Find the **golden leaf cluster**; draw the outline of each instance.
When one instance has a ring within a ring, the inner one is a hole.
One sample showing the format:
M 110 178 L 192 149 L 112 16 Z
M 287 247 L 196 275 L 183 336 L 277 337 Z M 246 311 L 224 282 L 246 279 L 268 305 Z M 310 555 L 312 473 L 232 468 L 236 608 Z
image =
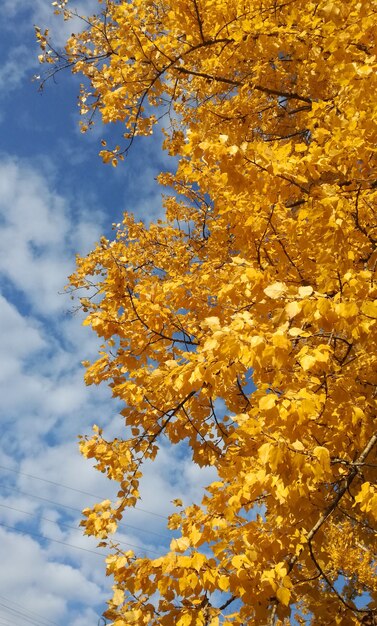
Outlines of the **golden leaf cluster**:
M 178 160 L 175 173 L 161 173 L 159 181 L 165 188 L 165 219 L 146 226 L 127 213 L 113 240 L 103 239 L 87 257 L 78 259 L 70 287 L 89 292 L 82 300 L 88 323 L 104 342 L 98 360 L 87 365 L 86 383 L 107 383 L 122 404 L 126 427 L 124 438 L 107 441 L 100 430 L 81 441 L 82 454 L 95 459 L 98 469 L 120 483 L 117 503 L 106 501 L 84 511 L 86 531 L 103 539 L 114 530 L 125 509 L 138 501 L 143 460 L 156 458 L 162 437 L 174 444 L 185 441 L 195 464 L 215 466 L 219 478 L 208 486 L 202 501 L 171 515 L 169 527 L 181 531 L 166 554 L 154 560 L 117 551 L 108 558 L 107 569 L 114 579 L 114 592 L 106 616 L 117 626 L 221 626 L 303 624 L 350 626 L 375 621 L 377 594 L 375 571 L 377 506 L 376 472 L 377 298 L 376 148 L 377 128 L 377 0 L 293 0 L 279 3 L 274 0 L 108 0 L 99 2 L 99 14 L 85 19 L 85 29 L 70 38 L 64 54 L 53 53 L 46 34 L 38 34 L 46 61 L 69 66 L 86 81 L 79 100 L 86 130 L 98 112 L 104 122 L 123 123 L 122 145 L 102 148 L 103 161 L 117 164 L 138 135 L 150 135 L 158 122 L 164 126 L 165 149 Z M 68 14 L 65 1 L 57 10 Z

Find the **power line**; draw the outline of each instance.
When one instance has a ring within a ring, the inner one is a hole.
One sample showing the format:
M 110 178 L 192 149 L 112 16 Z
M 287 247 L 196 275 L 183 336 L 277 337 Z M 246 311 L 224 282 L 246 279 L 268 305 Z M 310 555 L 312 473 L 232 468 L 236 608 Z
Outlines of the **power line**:
M 22 491 L 15 487 L 6 485 L 1 485 L 2 488 L 7 490 L 14 491 L 22 495 L 43 501 L 53 505 L 71 510 L 77 513 L 82 514 L 82 510 L 79 509 L 47 498 L 26 492 Z M 136 527 L 125 523 L 118 523 L 118 527 L 130 528 L 142 532 L 155 535 L 161 537 L 165 539 L 169 539 L 168 535 L 144 529 L 140 527 Z
M 54 485 L 55 486 L 59 486 L 75 492 L 95 498 L 96 499 L 103 500 L 106 498 L 101 498 L 99 495 L 93 494 L 89 492 L 83 491 L 61 483 L 53 481 L 13 469 L 0 465 L 0 469 L 1 469 L 21 475 Z M 168 517 L 152 511 L 142 508 L 136 505 L 134 508 L 148 514 L 164 519 L 168 519 Z
M 51 523 L 57 524 L 58 526 L 62 526 L 79 532 L 79 528 L 67 524 L 62 522 L 56 522 L 56 520 L 52 520 L 47 518 L 43 516 L 39 516 L 39 519 L 47 521 Z M 154 553 L 160 555 L 157 551 L 152 550 L 127 542 L 116 540 L 116 543 L 122 544 L 131 547 L 139 549 L 143 551 Z M 27 512 L 8 505 L 0 504 L 0 507 L 5 508 L 31 516 L 36 517 L 34 513 Z
M 14 601 L 0 594 L 0 598 L 8 603 L 17 607 L 23 610 L 26 610 L 27 613 L 32 614 L 41 619 L 48 624 L 52 625 L 53 626 L 59 626 L 57 623 L 49 619 L 44 617 L 39 613 L 28 608 L 20 603 Z
M 29 611 L 19 610 L 0 602 L 0 607 L 3 607 L 2 611 L 6 610 L 5 611 L 13 616 L 20 617 L 25 620 L 36 626 L 48 626 L 51 624 L 58 626 L 55 622 L 51 622 L 47 620 L 41 616 L 37 616 L 37 620 L 32 616 L 32 612 Z
M 34 626 L 40 626 L 40 621 L 39 621 L 26 613 L 24 611 L 20 611 L 11 607 L 9 607 L 3 603 L 0 602 L 0 607 L 3 607 L 3 611 L 5 609 L 6 612 L 11 614 L 12 616 L 14 615 L 17 617 L 21 617 L 23 621 L 24 620 L 25 620 Z
M 27 531 L 16 528 L 6 524 L 0 521 L 0 526 L 4 527 L 11 530 L 27 536 L 33 536 L 57 543 L 68 546 L 75 549 L 83 551 L 92 553 L 101 556 L 103 559 L 104 554 L 99 552 L 84 548 L 70 544 L 69 543 L 54 539 L 45 536 L 31 531 Z
M 1 485 L 2 488 L 7 490 L 14 491 L 22 495 L 26 496 L 53 504 L 59 507 L 65 508 L 73 511 L 81 513 L 79 509 L 60 503 L 44 497 L 24 492 L 15 487 L 6 485 Z

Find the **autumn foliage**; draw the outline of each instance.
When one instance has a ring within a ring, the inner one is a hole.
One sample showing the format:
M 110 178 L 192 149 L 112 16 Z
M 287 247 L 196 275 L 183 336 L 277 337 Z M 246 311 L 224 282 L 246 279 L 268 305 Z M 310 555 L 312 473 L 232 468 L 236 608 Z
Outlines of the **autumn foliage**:
M 142 558 L 117 549 L 107 560 L 107 571 L 114 577 L 114 592 L 106 616 L 117 626 L 230 626 L 296 624 L 352 626 L 377 623 L 376 550 L 377 490 L 376 486 L 377 284 L 376 168 L 377 110 L 377 0 L 249 0 L 99 0 L 98 16 L 85 18 L 82 32 L 69 38 L 64 54 L 52 49 L 47 32 L 37 31 L 50 74 L 67 65 L 85 78 L 80 100 L 84 131 L 98 113 L 104 123 L 123 123 L 119 146 L 102 146 L 102 158 L 116 165 L 129 151 L 136 135 L 151 135 L 158 120 L 165 132 L 165 149 L 178 160 L 176 173 L 161 173 L 159 179 L 165 194 L 166 217 L 147 227 L 127 213 L 113 240 L 103 239 L 86 258 L 78 258 L 76 273 L 70 278 L 72 290 L 85 289 L 81 304 L 87 312 L 86 321 L 104 341 L 98 360 L 87 365 L 86 383 L 106 383 L 124 404 L 125 438 L 107 441 L 100 430 L 81 440 L 81 452 L 120 485 L 118 502 L 106 501 L 84 511 L 86 531 L 105 541 L 129 507 L 137 503 L 143 460 L 156 458 L 162 437 L 174 444 L 185 441 L 196 465 L 216 467 L 219 479 L 207 487 L 201 501 L 170 516 L 169 527 L 181 532 L 161 558 Z M 55 8 L 68 19 L 72 16 L 65 2 Z

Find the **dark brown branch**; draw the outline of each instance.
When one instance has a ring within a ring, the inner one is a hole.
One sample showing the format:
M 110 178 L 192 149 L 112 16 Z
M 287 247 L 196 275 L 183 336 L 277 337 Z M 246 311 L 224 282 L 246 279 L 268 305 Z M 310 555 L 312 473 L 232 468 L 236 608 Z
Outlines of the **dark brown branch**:
M 202 41 L 203 43 L 205 40 L 203 30 L 203 21 L 200 15 L 198 5 L 197 0 L 193 0 L 194 6 L 199 28 L 199 30 Z
M 337 590 L 321 566 L 318 562 L 315 556 L 313 549 L 312 541 L 310 540 L 308 543 L 309 550 L 311 558 L 317 569 L 320 575 L 325 581 L 332 591 L 343 605 L 350 610 L 354 612 L 361 613 L 369 613 L 369 609 L 359 609 L 355 606 L 350 605 L 341 595 Z
M 184 407 L 185 403 L 195 395 L 196 391 L 193 390 L 179 403 L 172 409 L 164 412 L 163 414 L 167 416 L 156 432 L 151 435 L 151 440 L 148 445 L 152 445 L 157 438 L 165 428 L 172 418 L 176 415 L 178 411 Z
M 311 106 L 312 99 L 308 97 L 298 94 L 294 92 L 286 92 L 279 90 L 273 89 L 259 85 L 252 85 L 253 89 L 270 95 L 274 95 L 288 99 L 300 100 L 309 103 Z
M 172 68 L 181 73 L 200 77 L 210 81 L 222 82 L 223 83 L 235 86 L 242 86 L 244 83 L 240 81 L 233 80 L 228 78 L 209 74 L 202 72 L 200 72 L 183 67 L 178 66 L 178 67 L 175 66 Z
M 303 192 L 308 195 L 310 191 L 301 185 L 296 181 L 282 174 L 276 174 L 277 177 L 297 187 Z M 271 172 L 268 171 L 268 169 L 255 161 L 244 156 L 245 161 L 253 165 L 262 171 L 266 172 L 272 176 Z
M 132 291 L 128 285 L 126 288 L 129 296 L 132 308 L 138 321 L 150 332 L 163 339 L 167 340 L 172 343 L 180 343 L 193 345 L 197 346 L 200 343 L 190 340 L 184 339 L 180 339 L 168 336 L 161 332 L 151 328 L 140 316 L 137 310 L 136 306 L 134 302 L 134 297 Z
M 198 76 L 210 81 L 222 82 L 223 83 L 235 86 L 241 86 L 246 83 L 243 81 L 234 80 L 223 76 L 213 75 L 203 72 L 196 71 L 185 67 L 174 67 L 172 68 L 181 73 Z M 299 100 L 311 104 L 313 99 L 293 92 L 287 92 L 266 87 L 261 85 L 250 84 L 251 89 L 262 92 L 269 95 L 274 95 L 282 98 Z
M 294 268 L 297 272 L 302 282 L 305 282 L 305 279 L 301 271 L 294 261 L 293 260 L 287 250 L 285 245 L 279 236 L 273 224 L 271 218 L 270 223 L 272 230 L 276 237 L 277 242 L 278 242 L 282 249 L 284 254 L 288 260 L 289 262 Z
M 370 439 L 365 447 L 356 460 L 356 466 L 352 468 L 347 478 L 343 481 L 343 485 L 334 499 L 326 508 L 310 531 L 307 536 L 307 543 L 309 544 L 320 529 L 334 511 L 345 494 L 349 489 L 350 486 L 357 475 L 358 471 L 357 465 L 363 463 L 377 442 L 377 432 Z M 288 574 L 291 572 L 298 561 L 300 556 L 304 549 L 303 545 L 297 554 L 291 558 L 288 564 Z
M 187 420 L 197 434 L 206 446 L 208 446 L 217 456 L 221 456 L 221 452 L 214 446 L 212 442 L 206 440 L 205 435 L 204 437 L 198 428 L 197 428 L 191 419 L 190 415 L 189 415 L 184 406 L 182 407 L 181 407 L 184 414 L 185 415 Z
M 306 200 L 302 199 L 296 201 L 294 201 L 290 203 L 289 202 L 285 204 L 286 208 L 292 209 L 302 205 L 303 204 L 305 204 Z
M 244 391 L 240 382 L 238 376 L 236 378 L 237 386 L 239 390 L 240 394 L 244 399 L 246 404 L 245 403 L 245 408 L 250 405 L 250 402 Z
M 256 247 L 257 257 L 257 261 L 259 266 L 262 270 L 264 269 L 261 262 L 261 247 L 264 239 L 266 235 L 268 229 L 271 223 L 272 218 L 275 208 L 275 204 L 274 204 L 271 209 L 270 214 L 268 218 L 267 223 L 261 238 L 259 242 Z
M 209 398 L 210 405 L 212 413 L 212 415 L 217 426 L 224 440 L 227 436 L 227 434 L 224 430 L 221 423 L 218 420 L 215 411 L 213 403 L 212 398 Z
M 234 602 L 237 598 L 236 596 L 232 595 L 229 599 L 220 606 L 217 608 L 221 611 L 226 609 L 230 604 Z

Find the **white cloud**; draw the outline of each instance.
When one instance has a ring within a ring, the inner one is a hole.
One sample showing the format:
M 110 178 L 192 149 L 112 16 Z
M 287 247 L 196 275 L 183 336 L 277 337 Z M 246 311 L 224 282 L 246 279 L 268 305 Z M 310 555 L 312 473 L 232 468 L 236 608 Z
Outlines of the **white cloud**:
M 43 29 L 49 28 L 52 44 L 57 48 L 63 48 L 66 41 L 72 32 L 85 29 L 85 24 L 78 17 L 68 21 L 64 21 L 62 16 L 55 15 L 51 0 L 29 0 L 26 4 L 24 0 L 3 0 L 1 8 L 2 16 L 2 29 L 9 37 L 9 41 L 7 55 L 0 68 L 0 91 L 2 100 L 23 84 L 31 81 L 34 75 L 39 74 L 43 75 L 46 67 L 38 63 L 38 55 L 40 51 L 36 39 L 34 45 L 27 45 L 16 41 L 33 41 L 33 36 L 35 24 Z M 97 0 L 72 0 L 69 7 L 80 15 L 87 16 L 102 10 Z
M 175 510 L 172 500 L 176 498 L 181 498 L 186 506 L 194 502 L 200 502 L 204 487 L 215 479 L 216 473 L 214 468 L 204 468 L 194 467 L 186 454 L 182 451 L 183 447 L 173 446 L 167 444 L 161 446 L 156 460 L 145 464 L 143 468 L 143 479 L 141 485 L 141 506 L 161 515 L 167 516 Z M 142 517 L 142 511 L 137 515 Z
M 103 589 L 96 583 L 84 576 L 80 570 L 69 565 L 50 558 L 48 548 L 43 548 L 34 538 L 19 534 L 15 534 L 0 527 L 0 540 L 2 547 L 2 566 L 0 570 L 0 584 L 2 596 L 10 601 L 6 604 L 14 610 L 9 611 L 10 615 L 16 615 L 17 608 L 32 616 L 32 612 L 38 613 L 45 619 L 60 622 L 67 613 L 70 604 L 77 603 L 94 606 L 103 601 L 105 597 Z M 22 607 L 17 603 L 20 599 L 20 589 L 22 589 Z
M 111 580 L 106 579 L 103 557 L 97 555 L 96 539 L 85 537 L 77 527 L 81 509 L 107 497 L 116 498 L 117 485 L 92 468 L 92 463 L 79 455 L 75 439 L 78 433 L 90 433 L 93 422 L 103 425 L 108 436 L 122 436 L 126 429 L 108 388 L 85 387 L 80 360 L 95 357 L 99 339 L 87 328 L 82 328 L 80 315 L 66 314 L 72 306 L 69 297 L 60 294 L 74 265 L 74 253 L 89 250 L 101 234 L 104 221 L 117 221 L 91 208 L 97 206 L 95 179 L 90 197 L 86 190 L 71 188 L 72 170 L 80 160 L 80 153 L 88 149 L 88 142 L 79 149 L 71 128 L 57 134 L 54 148 L 38 141 L 35 152 L 46 155 L 30 160 L 0 156 L 0 279 L 3 289 L 0 299 L 0 344 L 3 354 L 0 363 L 0 396 L 2 400 L 2 437 L 0 451 L 0 523 L 49 537 L 52 541 L 35 536 L 26 536 L 0 525 L 0 542 L 2 546 L 1 593 L 31 615 L 39 615 L 60 625 L 91 626 L 96 623 L 110 592 Z M 136 509 L 127 512 L 117 534 L 118 540 L 140 546 L 140 550 L 162 551 L 169 543 L 170 532 L 166 528 L 166 516 L 173 510 L 171 499 L 182 496 L 187 504 L 201 499 L 202 486 L 211 481 L 213 469 L 196 470 L 182 452 L 163 445 L 155 463 L 146 464 L 141 488 L 142 500 Z M 125 206 L 147 220 L 162 215 L 160 191 L 153 178 L 169 161 L 160 151 L 159 130 L 152 140 L 141 142 L 123 166 L 100 179 L 109 187 L 109 201 L 113 201 L 111 183 L 115 178 L 124 193 Z M 31 32 L 32 21 L 41 25 L 58 22 L 51 18 L 50 0 L 3 0 L 2 14 L 6 21 L 13 15 L 14 33 Z M 15 43 L 0 73 L 0 81 L 15 89 L 26 80 L 37 52 Z M 7 620 L 18 626 L 26 622 L 12 609 L 3 614 L 0 598 L 0 622 Z M 72 30 L 73 24 L 59 20 L 58 39 L 61 44 Z M 100 7 L 96 0 L 79 3 L 84 13 Z M 67 189 L 57 192 L 57 176 L 62 176 Z M 87 179 L 97 175 L 81 168 Z M 45 621 L 36 617 L 35 625 L 45 626 Z M 58 155 L 59 146 L 66 145 L 65 151 Z M 23 473 L 6 472 L 6 467 Z M 71 162 L 73 146 L 76 162 Z M 44 122 L 41 115 L 34 125 Z
M 77 22 L 72 21 L 64 22 L 62 16 L 54 16 L 54 9 L 52 6 L 52 0 L 33 0 L 25 5 L 25 0 L 3 0 L 2 7 L 2 14 L 5 20 L 4 27 L 14 31 L 22 29 L 33 29 L 33 24 L 44 28 L 50 27 L 56 38 L 57 45 L 62 45 L 66 39 L 74 30 L 73 23 L 76 28 Z M 80 15 L 88 16 L 101 10 L 98 0 L 71 0 L 68 7 Z
M 2 97 L 4 97 L 15 90 L 21 83 L 31 79 L 31 70 L 37 66 L 37 54 L 34 59 L 29 50 L 25 45 L 18 45 L 10 49 L 8 55 L 3 62 L 0 68 L 0 86 Z
M 99 615 L 95 613 L 91 608 L 86 608 L 81 614 L 76 616 L 71 623 L 70 626 L 92 626 L 97 624 L 99 619 Z
M 89 250 L 103 231 L 104 216 L 96 211 L 95 184 L 90 198 L 80 196 L 82 190 L 70 189 L 57 193 L 56 176 L 63 176 L 69 182 L 69 149 L 55 161 L 48 161 L 51 150 L 39 133 L 35 152 L 47 154 L 29 161 L 0 155 L 0 278 L 2 289 L 0 296 L 0 396 L 2 400 L 2 434 L 0 449 L 0 523 L 9 527 L 0 526 L 1 561 L 0 576 L 0 624 L 46 626 L 46 618 L 61 626 L 94 626 L 105 607 L 105 599 L 110 596 L 111 580 L 106 579 L 103 557 L 86 550 L 98 551 L 95 540 L 82 535 L 77 526 L 82 508 L 106 497 L 115 497 L 117 485 L 110 482 L 78 454 L 76 434 L 90 432 L 92 422 L 108 423 L 108 433 L 121 433 L 124 427 L 107 388 L 87 388 L 82 380 L 83 372 L 80 360 L 95 357 L 98 344 L 96 336 L 81 325 L 80 315 L 66 314 L 71 307 L 69 297 L 60 295 L 74 264 L 74 253 Z M 14 47 L 10 48 L 0 73 L 0 87 L 15 90 L 27 80 L 35 63 L 36 47 L 17 44 L 34 22 L 42 25 L 52 23 L 50 0 L 5 0 L 1 7 L 6 25 L 14 28 Z M 129 512 L 119 534 L 119 540 L 160 551 L 169 539 L 165 518 L 139 510 Z M 141 507 L 165 515 L 170 509 L 169 500 L 176 495 L 169 476 L 167 455 L 163 453 L 154 468 L 147 466 Z M 129 198 L 143 190 L 147 205 L 141 200 L 136 204 L 144 211 L 149 206 L 160 206 L 152 171 L 141 169 L 137 185 L 126 190 Z M 73 23 L 59 21 L 60 43 L 71 31 Z M 98 494 L 98 498 L 67 489 L 58 483 L 89 493 Z M 24 473 L 50 480 L 56 484 L 35 480 Z M 30 122 L 34 127 L 44 121 L 41 116 Z M 37 534 L 28 537 L 11 528 Z M 99 3 L 91 1 L 83 4 L 97 7 Z M 140 164 L 144 165 L 146 152 L 142 152 Z M 25 473 L 6 472 L 7 467 Z M 57 132 L 57 146 L 63 134 Z M 13 15 L 13 26 L 8 20 Z M 42 535 L 54 541 L 35 536 Z
M 97 343 L 95 336 L 80 326 L 80 318 L 64 315 L 70 300 L 58 294 L 72 266 L 73 249 L 76 245 L 89 246 L 93 235 L 99 235 L 100 224 L 87 213 L 73 214 L 65 199 L 56 194 L 50 174 L 46 177 L 27 163 L 3 158 L 0 162 L 0 218 L 3 224 L 0 234 L 0 244 L 4 252 L 0 260 L 0 271 L 27 303 L 28 313 L 3 298 L 1 310 L 4 331 L 0 339 L 7 353 L 3 361 L 3 377 L 0 391 L 5 399 L 5 419 L 12 420 L 12 432 L 23 454 L 27 454 L 26 471 L 32 474 L 55 477 L 56 482 L 76 483 L 78 474 L 85 491 L 102 492 L 107 496 L 110 487 L 97 479 L 100 475 L 90 470 L 90 464 L 83 465 L 72 444 L 69 452 L 65 441 L 73 442 L 76 432 L 89 432 L 92 422 L 110 420 L 112 435 L 123 430 L 122 420 L 118 417 L 111 418 L 111 412 L 116 412 L 115 404 L 109 405 L 110 393 L 106 388 L 87 388 L 82 381 L 83 372 L 79 361 L 96 353 Z M 189 481 L 190 464 L 183 463 L 181 483 L 172 469 L 172 453 L 162 447 L 156 465 L 146 466 L 143 487 L 143 503 L 145 507 L 164 515 L 171 510 L 170 500 L 178 496 L 176 489 L 184 491 L 189 498 L 196 498 L 208 472 L 204 471 Z M 53 434 L 55 442 L 46 446 L 45 437 Z M 196 487 L 186 488 L 187 481 Z
M 115 486 L 111 490 L 111 484 L 102 473 L 94 470 L 92 462 L 83 458 L 79 453 L 78 448 L 73 440 L 69 440 L 54 446 L 50 446 L 46 448 L 42 457 L 29 457 L 25 459 L 20 467 L 21 473 L 18 478 L 18 484 L 22 490 L 29 491 L 74 507 L 80 511 L 88 503 L 90 504 L 95 501 L 95 496 L 99 499 L 105 499 L 109 493 L 115 496 Z M 55 484 L 37 480 L 23 474 L 45 478 Z M 73 490 L 65 489 L 64 486 L 73 487 Z M 88 493 L 76 492 L 75 489 Z M 63 487 L 57 485 L 62 483 Z M 94 498 L 87 494 L 92 494 Z
M 35 170 L 28 165 L 14 159 L 4 158 L 0 160 L 0 219 L 2 223 L 0 234 L 0 245 L 3 252 L 0 259 L 0 272 L 27 296 L 29 302 L 38 313 L 47 314 L 64 310 L 67 304 L 59 294 L 67 281 L 67 275 L 72 267 L 70 238 L 74 236 L 74 224 L 70 223 L 67 208 L 63 199 L 50 188 L 46 180 Z
M 34 515 L 37 509 L 37 505 L 36 501 L 33 502 L 30 498 L 14 493 L 10 492 L 7 497 L 4 493 L 0 495 L 0 520 L 4 523 L 11 526 Z
M 0 344 L 2 349 L 8 358 L 4 365 L 9 365 L 8 359 L 18 360 L 28 356 L 46 346 L 46 343 L 42 335 L 40 325 L 35 320 L 22 316 L 18 311 L 15 306 L 10 303 L 0 294 Z
M 69 205 L 54 189 L 54 182 L 49 172 L 46 176 L 26 162 L 4 157 L 0 159 L 0 245 L 2 252 L 0 259 L 0 278 L 3 282 L 4 291 L 0 298 L 0 342 L 2 353 L 0 364 L 0 393 L 2 398 L 3 422 L 8 424 L 3 441 L 10 453 L 36 454 L 44 445 L 43 440 L 56 426 L 60 437 L 73 437 L 81 428 L 76 424 L 79 411 L 96 417 L 109 396 L 105 389 L 89 391 L 83 381 L 83 370 L 79 361 L 95 354 L 98 344 L 94 334 L 80 328 L 81 318 L 67 315 L 67 310 L 71 305 L 69 298 L 60 294 L 73 267 L 74 251 L 93 245 L 92 237 L 101 233 L 101 220 L 99 216 Z

